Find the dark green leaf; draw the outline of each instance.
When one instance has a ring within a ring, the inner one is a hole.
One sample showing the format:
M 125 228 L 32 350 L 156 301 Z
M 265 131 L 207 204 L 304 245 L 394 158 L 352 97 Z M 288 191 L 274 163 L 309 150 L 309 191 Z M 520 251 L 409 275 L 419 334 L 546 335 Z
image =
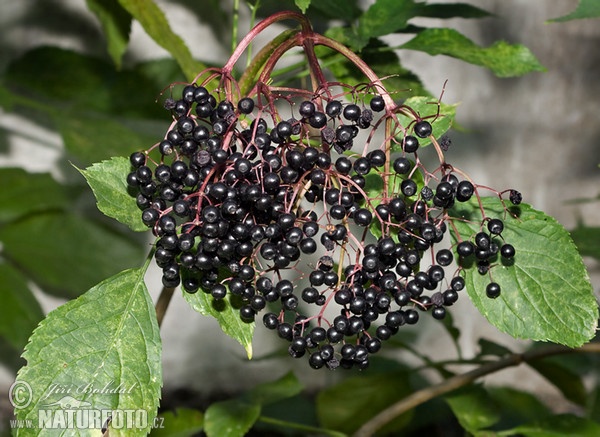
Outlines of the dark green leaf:
M 452 340 L 453 344 L 458 352 L 459 357 L 461 354 L 461 350 L 459 341 L 460 335 L 460 331 L 454 322 L 452 313 L 449 311 L 447 311 L 445 316 L 441 323 Z
M 580 0 L 578 5 L 576 9 L 572 12 L 564 16 L 554 19 L 548 21 L 552 22 L 561 22 L 568 21 L 576 19 L 595 18 L 600 17 L 600 3 L 596 0 Z
M 211 404 L 206 411 L 205 416 L 204 429 L 208 437 L 243 437 L 257 420 L 260 415 L 261 408 L 260 404 L 249 402 L 242 399 L 233 399 L 225 401 L 219 402 Z
M 535 71 L 546 71 L 527 47 L 520 45 L 512 45 L 500 40 L 488 48 L 480 47 L 454 29 L 444 28 L 430 28 L 419 33 L 412 39 L 403 45 L 402 48 L 426 52 L 431 55 L 447 55 L 470 63 L 488 68 L 498 77 L 511 77 L 520 76 Z
M 116 65 L 120 70 L 122 57 L 126 50 L 128 44 L 131 27 L 131 16 L 121 6 L 117 0 L 86 0 L 89 9 L 96 14 L 103 28 L 105 36 L 107 40 L 108 51 Z
M 12 266 L 8 264 L 0 262 L 0 337 L 4 337 L 13 348 L 17 351 L 21 351 L 25 346 L 30 335 L 44 315 L 39 304 L 29 288 L 26 280 L 21 273 Z
M 366 44 L 370 38 L 374 38 L 386 35 L 402 29 L 408 24 L 408 20 L 414 17 L 415 8 L 415 4 L 413 0 L 376 0 L 359 19 L 358 28 L 358 33 L 364 40 Z
M 107 216 L 113 218 L 126 225 L 131 229 L 139 232 L 148 230 L 148 228 L 141 220 L 141 213 L 136 204 L 135 200 L 128 192 L 126 177 L 131 170 L 131 166 L 129 160 L 123 157 L 119 157 L 109 160 L 94 164 L 84 170 L 79 170 L 85 178 L 95 195 L 97 202 L 98 209 Z
M 519 425 L 519 424 L 547 416 L 551 413 L 550 409 L 541 401 L 532 394 L 512 388 L 506 387 L 487 387 L 486 389 L 489 395 L 497 406 L 498 410 L 501 414 L 501 420 L 495 425 L 494 429 L 503 429 Z
M 255 323 L 246 323 L 242 321 L 238 310 L 231 305 L 230 296 L 221 300 L 215 300 L 210 294 L 199 291 L 194 294 L 183 292 L 184 298 L 191 306 L 196 311 L 203 315 L 214 317 L 217 321 L 225 334 L 237 341 L 245 348 L 248 358 L 252 358 L 252 339 L 254 331 Z
M 514 264 L 501 262 L 491 270 L 494 281 L 500 284 L 502 291 L 497 299 L 487 299 L 485 289 L 490 280 L 488 275 L 480 275 L 474 267 L 465 270 L 468 293 L 473 303 L 492 325 L 514 337 L 554 342 L 577 348 L 595 335 L 598 317 L 598 308 L 586 269 L 580 256 L 567 231 L 553 218 L 523 203 L 518 207 L 519 217 L 515 218 L 505 210 L 504 204 L 496 197 L 482 197 L 482 205 L 488 217 L 504 218 L 503 239 L 515 247 Z M 451 212 L 452 217 L 459 218 L 453 222 L 462 240 L 467 240 L 480 230 L 481 214 L 475 200 L 465 204 L 457 205 Z M 456 235 L 451 231 L 452 238 L 456 241 Z
M 388 406 L 411 393 L 412 389 L 409 383 L 409 372 L 395 372 L 394 373 L 372 374 L 367 374 L 346 379 L 338 384 L 323 390 L 317 395 L 317 413 L 320 423 L 323 427 L 351 434 L 363 424 Z M 399 416 L 381 430 L 382 435 L 386 433 L 396 433 L 408 423 L 413 413 L 410 411 Z
M 86 218 L 63 212 L 54 212 L 30 216 L 0 228 L 0 240 L 3 246 L 3 255 L 39 284 L 44 290 L 64 297 L 76 297 L 95 283 L 127 267 L 138 264 L 144 255 L 142 248 L 130 238 L 116 233 Z
M 203 429 L 204 421 L 204 415 L 201 411 L 185 408 L 179 408 L 174 411 L 167 411 L 159 415 L 157 419 L 157 427 L 153 428 L 150 435 L 152 437 L 192 437 L 198 434 Z
M 162 382 L 161 353 L 161 341 L 154 307 L 144 283 L 145 269 L 135 269 L 122 272 L 102 282 L 77 299 L 69 302 L 50 313 L 34 332 L 23 355 L 28 364 L 18 372 L 17 381 L 30 385 L 32 395 L 30 404 L 26 408 L 16 409 L 17 418 L 38 423 L 39 410 L 50 409 L 58 414 L 62 411 L 59 405 L 70 397 L 79 402 L 87 402 L 89 410 L 143 410 L 147 412 L 147 425 L 141 429 L 111 429 L 110 436 L 144 436 L 149 431 L 158 407 Z M 29 435 L 42 435 L 40 430 L 30 430 Z M 68 432 L 59 435 L 73 435 Z
M 527 363 L 548 380 L 552 384 L 558 388 L 565 397 L 567 399 L 579 405 L 585 405 L 587 398 L 587 394 L 582 379 L 581 375 L 572 371 L 556 362 L 549 360 L 534 360 Z
M 584 256 L 590 256 L 600 260 L 600 227 L 591 227 L 580 224 L 575 229 L 571 231 L 571 236 L 581 255 Z
M 206 68 L 203 64 L 193 59 L 190 51 L 181 38 L 173 32 L 162 10 L 151 0 L 119 0 L 120 4 L 137 20 L 138 20 L 148 35 L 159 45 L 165 49 L 175 58 L 188 80 L 193 80 L 197 74 Z
M 404 101 L 403 106 L 410 107 L 420 118 L 432 117 L 427 119 L 431 124 L 433 129 L 432 134 L 434 138 L 438 139 L 450 129 L 455 119 L 457 105 L 452 105 L 439 102 L 429 97 L 417 96 L 408 98 Z M 398 119 L 404 128 L 414 125 L 414 115 L 410 112 L 410 116 L 402 114 L 398 114 Z M 429 145 L 431 142 L 430 137 L 419 139 L 420 148 Z M 401 144 L 393 144 L 393 150 L 401 151 Z M 403 132 L 399 129 L 398 141 L 401 142 L 403 137 Z
M 429 4 L 417 4 L 417 10 L 415 11 L 415 15 L 423 17 L 440 18 L 444 19 L 453 18 L 481 18 L 493 15 L 488 12 L 475 6 L 464 3 Z
M 502 357 L 511 354 L 512 352 L 511 350 L 504 346 L 485 338 L 480 338 L 478 343 L 480 348 L 478 356 L 495 356 Z
M 81 113 L 77 114 L 57 114 L 55 121 L 64 141 L 66 149 L 84 165 L 89 165 L 95 162 L 117 156 L 128 156 L 134 151 L 147 149 L 159 138 L 139 133 L 125 125 L 120 121 L 114 118 Z
M 72 202 L 67 189 L 55 181 L 49 173 L 30 173 L 20 168 L 5 168 L 0 170 L 0 184 L 3 188 L 0 192 L 0 223 L 6 223 L 26 215 L 51 209 L 64 209 Z
M 323 15 L 329 18 L 340 19 L 347 21 L 351 21 L 359 17 L 362 13 L 355 0 L 345 0 L 343 3 L 338 0 L 319 0 L 315 2 L 311 2 L 311 9 L 319 10 L 319 14 Z
M 294 0 L 294 1 L 296 5 L 301 11 L 303 13 L 305 13 L 307 9 L 310 5 L 311 4 L 311 0 Z
M 500 416 L 499 409 L 487 392 L 481 385 L 470 385 L 445 396 L 445 400 L 449 405 L 462 427 L 470 433 L 474 433 L 479 430 L 492 426 L 499 420 Z
M 534 421 L 530 423 L 497 433 L 498 436 L 512 436 L 517 435 L 525 437 L 562 437 L 566 436 L 573 437 L 597 437 L 600 433 L 600 425 L 588 419 L 569 414 L 560 414 L 556 415 L 550 415 L 544 419 Z
M 261 384 L 250 390 L 244 394 L 244 398 L 250 401 L 261 405 L 265 405 L 278 402 L 281 400 L 289 398 L 298 394 L 302 391 L 303 386 L 294 374 L 290 372 L 275 381 Z

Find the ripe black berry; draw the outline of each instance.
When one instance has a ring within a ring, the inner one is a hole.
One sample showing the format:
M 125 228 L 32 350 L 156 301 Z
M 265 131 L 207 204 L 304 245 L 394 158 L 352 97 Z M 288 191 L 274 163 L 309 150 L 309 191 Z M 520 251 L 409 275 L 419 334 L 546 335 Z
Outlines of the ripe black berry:
M 494 299 L 498 297 L 501 293 L 501 289 L 500 285 L 494 282 L 490 282 L 486 287 L 486 293 L 487 297 Z
M 418 122 L 417 122 L 414 127 L 414 131 L 417 136 L 421 138 L 425 138 L 431 135 L 432 133 L 432 128 L 431 124 L 427 121 L 426 120 L 422 120 Z

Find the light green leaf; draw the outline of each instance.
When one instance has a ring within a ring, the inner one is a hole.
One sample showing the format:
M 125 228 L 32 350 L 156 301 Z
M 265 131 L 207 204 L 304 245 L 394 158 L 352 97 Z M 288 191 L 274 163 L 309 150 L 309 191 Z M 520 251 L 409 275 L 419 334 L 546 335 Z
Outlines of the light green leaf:
M 550 20 L 548 22 L 562 22 L 576 19 L 595 18 L 600 17 L 600 3 L 596 0 L 580 0 L 578 5 L 576 9 L 570 13 L 564 16 Z
M 183 292 L 184 297 L 194 310 L 205 316 L 211 316 L 216 319 L 224 333 L 238 342 L 245 348 L 248 358 L 252 359 L 252 339 L 255 326 L 255 322 L 247 323 L 241 320 L 238 309 L 234 308 L 231 303 L 231 294 L 224 299 L 220 300 L 215 300 L 211 295 L 200 290 L 193 294 Z
M 63 297 L 76 297 L 96 283 L 130 266 L 138 265 L 145 255 L 141 245 L 128 237 L 117 233 L 98 223 L 77 215 L 60 212 L 51 212 L 29 216 L 0 228 L 0 240 L 3 246 L 3 256 L 26 274 L 46 291 Z
M 358 33 L 364 40 L 365 45 L 370 38 L 374 38 L 386 35 L 400 30 L 406 27 L 409 19 L 414 17 L 415 7 L 415 2 L 412 0 L 376 0 L 359 19 L 358 28 Z
M 487 392 L 481 385 L 471 385 L 454 392 L 444 397 L 462 427 L 470 433 L 474 433 L 479 430 L 492 426 L 499 420 L 500 416 L 499 409 Z
M 79 170 L 84 177 L 91 188 L 96 198 L 98 209 L 107 216 L 113 218 L 126 225 L 131 229 L 139 232 L 148 230 L 148 228 L 141 220 L 141 212 L 137 206 L 134 198 L 128 193 L 126 179 L 127 175 L 131 170 L 131 166 L 129 160 L 123 157 L 117 157 L 110 160 L 94 164 L 84 170 Z
M 248 431 L 260 416 L 261 406 L 260 404 L 249 402 L 243 399 L 235 399 L 214 403 L 206 410 L 204 429 L 208 437 L 243 437 Z
M 122 57 L 126 50 L 129 39 L 129 35 L 131 28 L 131 16 L 120 5 L 117 0 L 86 0 L 88 7 L 98 18 L 103 28 L 107 41 L 108 51 L 112 58 L 117 68 L 120 69 Z
M 101 411 L 113 411 L 113 422 L 116 426 L 116 411 L 127 411 L 146 416 L 147 423 L 123 422 L 124 428 L 110 430 L 110 436 L 143 436 L 147 434 L 156 415 L 162 382 L 161 353 L 161 340 L 153 304 L 144 283 L 145 268 L 124 271 L 99 283 L 82 296 L 52 311 L 34 332 L 23 355 L 28 363 L 17 374 L 17 382 L 31 388 L 30 404 L 15 410 L 18 420 L 31 420 L 37 425 L 40 420 L 51 418 L 47 424 L 51 426 L 58 416 L 66 416 L 65 411 L 73 402 L 90 412 L 94 411 L 102 418 Z M 52 435 L 99 435 L 98 429 L 83 430 L 78 434 L 72 429 L 54 430 Z M 46 429 L 18 429 L 16 436 L 50 435 Z M 104 418 L 95 422 L 94 428 L 101 428 Z M 131 427 L 140 425 L 139 429 Z
M 497 436 L 512 436 L 517 435 L 525 437 L 562 437 L 566 436 L 573 437 L 597 437 L 600 433 L 600 425 L 591 420 L 570 414 L 559 414 L 557 415 L 550 415 L 543 419 L 539 420 L 497 433 Z
M 30 173 L 21 168 L 5 168 L 0 170 L 0 186 L 4 187 L 0 192 L 0 223 L 6 223 L 29 214 L 54 209 L 63 209 L 72 203 L 72 197 L 66 188 L 54 180 L 50 174 L 44 173 Z
M 564 227 L 553 218 L 525 204 L 518 205 L 518 219 L 506 212 L 502 203 L 497 197 L 482 197 L 482 205 L 488 217 L 504 218 L 504 230 L 501 237 L 516 248 L 514 263 L 492 262 L 491 274 L 494 281 L 501 285 L 502 293 L 497 299 L 486 298 L 485 288 L 490 281 L 489 275 L 480 275 L 474 266 L 465 270 L 467 291 L 473 303 L 492 325 L 514 337 L 559 343 L 572 347 L 577 347 L 588 341 L 595 335 L 598 317 L 598 307 L 586 269 L 576 247 Z M 480 230 L 481 217 L 476 201 L 458 205 L 449 212 L 456 218 L 453 222 L 462 239 L 467 240 Z M 452 238 L 456 241 L 456 235 L 451 231 Z
M 311 0 L 294 0 L 294 1 L 296 5 L 301 11 L 303 13 L 305 13 L 311 3 Z
M 156 4 L 153 0 L 119 0 L 120 4 L 137 20 L 138 20 L 148 35 L 159 45 L 168 51 L 177 61 L 188 80 L 193 80 L 205 67 L 201 62 L 194 60 L 188 48 L 180 37 L 174 33 L 167 20 L 163 12 Z
M 7 340 L 10 345 L 17 351 L 21 351 L 25 346 L 30 335 L 44 315 L 39 304 L 29 288 L 26 280 L 21 273 L 12 266 L 8 264 L 0 262 L 0 303 L 0 336 Z
M 403 105 L 412 109 L 420 118 L 433 117 L 427 119 L 431 124 L 433 129 L 432 134 L 434 138 L 438 139 L 450 129 L 455 119 L 457 104 L 452 105 L 439 102 L 438 108 L 438 101 L 430 97 L 420 96 L 415 96 L 409 98 L 404 101 Z M 412 122 L 414 126 L 414 118 L 403 114 L 399 114 L 398 119 L 403 127 L 408 127 Z M 431 141 L 428 137 L 423 139 L 419 138 L 419 146 L 422 147 L 429 145 Z M 400 151 L 400 145 L 394 145 L 393 150 Z M 398 141 L 402 140 L 403 135 L 400 135 Z
M 320 425 L 326 428 L 351 434 L 363 424 L 388 406 L 408 395 L 413 391 L 409 383 L 409 372 L 388 372 L 379 374 L 367 374 L 346 379 L 335 385 L 322 390 L 317 396 L 317 413 Z M 396 418 L 381 430 L 381 435 L 390 434 L 398 435 L 398 431 L 404 427 L 410 422 L 413 412 L 409 411 Z
M 489 68 L 497 77 L 511 77 L 520 76 L 535 71 L 545 71 L 545 69 L 538 61 L 528 48 L 522 45 L 512 45 L 500 40 L 488 48 L 480 47 L 454 29 L 444 28 L 430 28 L 422 31 L 402 46 L 402 48 L 426 52 L 431 55 L 445 55 L 457 58 L 469 63 Z
M 204 420 L 204 414 L 197 410 L 186 408 L 179 408 L 174 411 L 167 411 L 159 415 L 157 419 L 156 426 L 152 430 L 150 436 L 153 437 L 193 437 L 203 430 Z
M 558 388 L 565 398 L 578 405 L 585 406 L 587 399 L 587 393 L 582 380 L 582 375 L 574 372 L 558 363 L 550 360 L 534 360 L 527 363 L 534 369 L 547 379 L 553 385 Z

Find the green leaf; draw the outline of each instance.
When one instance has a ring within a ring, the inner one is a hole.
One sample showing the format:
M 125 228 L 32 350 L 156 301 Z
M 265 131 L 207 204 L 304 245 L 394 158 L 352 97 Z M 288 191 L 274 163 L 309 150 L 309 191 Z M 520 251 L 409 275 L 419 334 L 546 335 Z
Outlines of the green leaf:
M 363 38 L 365 45 L 370 38 L 374 38 L 386 35 L 400 30 L 406 27 L 409 19 L 414 18 L 415 4 L 413 0 L 376 0 L 359 19 L 358 28 L 358 34 Z
M 301 11 L 303 13 L 305 13 L 311 3 L 311 0 L 294 0 L 294 1 L 296 5 Z
M 30 335 L 39 322 L 44 316 L 41 307 L 28 286 L 26 280 L 21 273 L 12 266 L 8 264 L 0 262 L 0 303 L 0 337 L 4 337 L 15 350 L 20 352 L 25 346 Z
M 433 129 L 432 134 L 434 138 L 438 139 L 450 129 L 455 119 L 457 104 L 453 105 L 442 103 L 429 97 L 419 96 L 415 96 L 409 98 L 404 101 L 403 105 L 410 108 L 422 118 L 431 117 L 427 119 L 431 124 Z M 414 117 L 402 114 L 398 114 L 398 119 L 401 125 L 406 128 L 414 122 Z M 432 141 L 428 138 L 419 139 L 419 146 L 422 147 L 429 145 Z M 393 151 L 401 151 L 401 143 L 393 145 Z M 399 141 L 402 140 L 403 135 L 400 131 Z
M 86 0 L 88 7 L 98 18 L 101 24 L 107 40 L 108 51 L 112 58 L 117 68 L 120 69 L 122 57 L 127 48 L 131 26 L 131 17 L 126 10 L 121 7 L 117 0 Z
M 145 254 L 141 246 L 129 237 L 117 233 L 91 220 L 72 214 L 60 212 L 51 212 L 29 216 L 0 228 L 0 240 L 3 246 L 3 256 L 41 286 L 45 291 L 65 297 L 76 297 L 97 282 L 116 273 L 124 268 L 138 264 Z M 109 249 L 110 255 L 106 256 Z
M 198 434 L 203 429 L 204 421 L 204 414 L 197 410 L 186 408 L 179 408 L 174 411 L 167 411 L 158 416 L 156 426 L 152 430 L 150 436 L 153 437 L 192 437 Z
M 500 419 L 500 413 L 498 408 L 485 389 L 480 385 L 471 385 L 456 391 L 449 395 L 445 396 L 446 401 L 452 410 L 460 424 L 464 429 L 470 433 L 474 433 L 479 430 L 492 426 Z
M 107 216 L 113 218 L 126 225 L 131 229 L 138 232 L 147 231 L 148 227 L 141 221 L 141 214 L 139 209 L 136 204 L 135 199 L 128 193 L 128 189 L 126 181 L 127 174 L 131 171 L 131 165 L 128 159 L 123 157 L 117 157 L 110 160 L 94 164 L 84 170 L 79 170 L 84 177 L 91 188 L 96 198 L 98 209 Z
M 214 403 L 206 410 L 205 419 L 205 431 L 209 437 L 219 437 L 223 436 L 234 437 L 245 435 L 256 421 L 260 415 L 263 405 L 280 401 L 296 395 L 301 392 L 303 387 L 293 373 L 288 373 L 278 380 L 261 384 L 235 399 Z
M 156 4 L 153 0 L 119 0 L 120 4 L 137 20 L 138 20 L 148 35 L 159 45 L 168 51 L 177 61 L 188 80 L 193 80 L 197 74 L 206 68 L 203 64 L 193 59 L 192 55 L 188 48 L 180 37 L 174 33 L 161 9 Z
M 527 363 L 534 369 L 548 380 L 552 384 L 559 389 L 566 399 L 579 405 L 584 406 L 587 401 L 587 393 L 580 374 L 576 373 L 554 361 L 548 360 L 534 360 Z
M 129 156 L 132 152 L 146 149 L 160 138 L 158 135 L 155 137 L 138 133 L 125 125 L 119 120 L 101 115 L 78 113 L 80 114 L 69 114 L 59 113 L 54 119 L 65 144 L 66 149 L 84 165 L 89 164 L 116 156 Z
M 23 216 L 52 209 L 65 209 L 72 201 L 69 191 L 62 185 L 55 181 L 49 173 L 30 173 L 21 168 L 5 168 L 0 170 L 0 186 L 5 187 L 0 193 L 0 224 L 9 222 Z
M 502 429 L 519 425 L 519 424 L 541 418 L 550 415 L 551 411 L 545 404 L 532 394 L 512 388 L 506 387 L 487 387 L 486 389 L 501 414 L 501 420 L 493 427 L 496 429 Z
M 409 372 L 393 372 L 378 374 L 367 374 L 346 379 L 339 383 L 323 390 L 317 395 L 317 413 L 320 423 L 323 427 L 351 434 L 363 424 L 388 406 L 408 395 L 413 391 L 409 383 Z M 409 423 L 413 413 L 409 411 L 396 418 L 381 430 L 381 434 L 390 433 L 395 434 Z
M 578 19 L 595 18 L 600 17 L 600 3 L 596 0 L 580 0 L 578 5 L 576 9 L 572 12 L 564 16 L 550 20 L 548 22 L 563 22 Z
M 500 40 L 487 48 L 480 47 L 454 29 L 444 28 L 429 28 L 419 33 L 412 39 L 400 47 L 404 49 L 423 51 L 431 55 L 447 55 L 470 63 L 488 68 L 498 77 L 511 77 L 520 76 L 535 71 L 546 71 L 527 47 L 520 45 L 512 45 Z
M 31 393 L 30 403 L 25 407 L 16 409 L 17 419 L 31 420 L 36 424 L 49 413 L 60 416 L 67 401 L 76 402 L 88 411 L 111 410 L 145 411 L 147 415 L 147 426 L 143 425 L 141 429 L 122 428 L 110 430 L 110 436 L 144 436 L 149 431 L 158 407 L 162 382 L 161 353 L 161 340 L 153 304 L 144 283 L 145 268 L 124 271 L 98 284 L 76 300 L 71 301 L 51 312 L 34 332 L 23 355 L 28 364 L 18 372 L 17 382 L 30 385 Z M 17 436 L 46 435 L 44 430 L 18 430 Z M 68 429 L 52 435 L 72 435 L 73 431 Z
M 205 316 L 211 316 L 216 319 L 224 333 L 240 343 L 246 351 L 248 358 L 252 359 L 252 339 L 255 326 L 255 322 L 247 323 L 241 320 L 239 312 L 232 304 L 230 295 L 221 300 L 215 300 L 211 295 L 200 290 L 196 293 L 192 294 L 183 291 L 184 299 L 189 303 L 194 310 Z
M 581 224 L 579 224 L 576 228 L 570 231 L 573 240 L 579 251 L 582 256 L 590 256 L 600 260 L 600 227 L 591 227 Z
M 508 355 L 512 353 L 512 351 L 506 347 L 490 340 L 485 338 L 480 338 L 478 342 L 480 349 L 478 356 L 495 356 L 502 357 Z
M 503 203 L 496 197 L 483 197 L 481 201 L 487 216 L 491 218 L 496 217 L 504 219 L 503 239 L 515 247 L 516 253 L 513 264 L 499 261 L 490 271 L 494 281 L 501 285 L 502 293 L 497 299 L 486 298 L 485 289 L 490 280 L 487 275 L 480 275 L 475 268 L 464 269 L 468 293 L 473 303 L 492 325 L 514 337 L 559 343 L 572 347 L 577 347 L 588 341 L 595 335 L 598 317 L 598 307 L 586 269 L 576 247 L 564 227 L 553 218 L 525 204 L 520 204 L 518 219 L 505 211 Z M 458 220 L 452 220 L 462 240 L 469 239 L 480 230 L 481 216 L 476 201 L 455 206 L 449 213 Z M 451 232 L 452 239 L 457 240 L 455 233 Z
M 319 0 L 319 1 L 311 3 L 311 9 L 318 10 L 320 15 L 323 15 L 329 18 L 340 19 L 347 21 L 351 21 L 358 18 L 362 13 L 361 9 L 358 6 L 356 0 L 345 0 L 343 3 L 338 0 Z
M 475 6 L 469 4 L 463 3 L 430 4 L 429 4 L 417 4 L 417 9 L 414 14 L 421 17 L 440 18 L 444 19 L 455 18 L 483 18 L 493 15 L 488 12 Z
M 560 414 L 556 415 L 550 415 L 543 419 L 539 420 L 497 433 L 498 436 L 512 436 L 517 435 L 525 437 L 563 437 L 568 435 L 570 437 L 597 437 L 600 433 L 600 425 L 597 423 L 588 419 L 569 414 Z

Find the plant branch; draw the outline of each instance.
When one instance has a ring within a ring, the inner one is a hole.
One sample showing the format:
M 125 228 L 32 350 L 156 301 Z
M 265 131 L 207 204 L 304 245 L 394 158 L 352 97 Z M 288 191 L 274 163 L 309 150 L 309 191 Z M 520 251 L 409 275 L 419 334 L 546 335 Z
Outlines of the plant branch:
M 390 406 L 365 423 L 356 432 L 352 437 L 364 437 L 371 436 L 385 425 L 400 415 L 430 400 L 453 391 L 459 388 L 470 384 L 482 377 L 507 368 L 551 356 L 564 354 L 579 353 L 600 353 L 600 343 L 588 343 L 576 349 L 571 349 L 563 346 L 555 345 L 535 349 L 522 353 L 514 353 L 498 360 L 481 366 L 471 371 L 447 379 L 440 383 L 418 391 Z

